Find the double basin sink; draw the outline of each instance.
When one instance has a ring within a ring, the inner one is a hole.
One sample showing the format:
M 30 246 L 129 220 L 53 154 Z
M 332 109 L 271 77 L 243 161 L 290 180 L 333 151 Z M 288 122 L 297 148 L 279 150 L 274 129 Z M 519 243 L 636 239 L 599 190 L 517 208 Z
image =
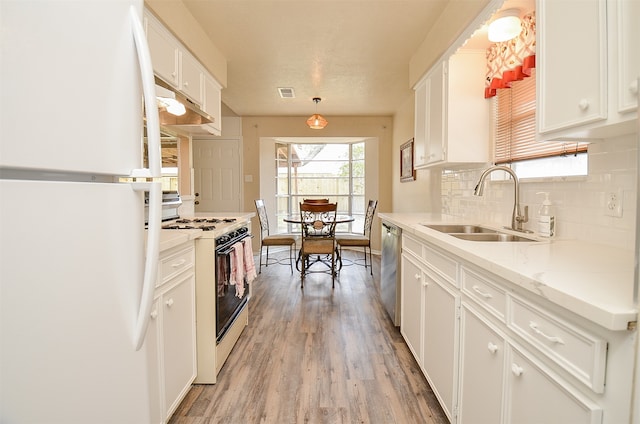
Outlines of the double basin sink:
M 428 228 L 445 233 L 454 237 L 465 240 L 487 242 L 535 242 L 539 241 L 534 238 L 504 232 L 494 229 L 477 225 L 457 224 L 420 224 Z

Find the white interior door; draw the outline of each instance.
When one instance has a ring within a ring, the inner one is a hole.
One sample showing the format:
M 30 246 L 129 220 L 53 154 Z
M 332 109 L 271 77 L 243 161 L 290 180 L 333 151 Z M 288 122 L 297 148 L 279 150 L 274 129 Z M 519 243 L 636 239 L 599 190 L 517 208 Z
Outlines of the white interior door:
M 240 146 L 240 139 L 204 139 L 193 141 L 194 188 L 196 195 L 195 212 L 236 212 L 241 210 L 241 204 L 242 188 L 240 182 L 241 169 Z

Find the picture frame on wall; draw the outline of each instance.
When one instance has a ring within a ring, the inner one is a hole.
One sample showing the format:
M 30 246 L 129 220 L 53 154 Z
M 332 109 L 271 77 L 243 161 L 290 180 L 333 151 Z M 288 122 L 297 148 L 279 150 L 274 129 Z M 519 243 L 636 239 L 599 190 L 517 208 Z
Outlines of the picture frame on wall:
M 416 179 L 414 167 L 414 150 L 413 146 L 414 142 L 413 138 L 401 145 L 400 150 L 400 181 L 403 182 L 413 181 Z

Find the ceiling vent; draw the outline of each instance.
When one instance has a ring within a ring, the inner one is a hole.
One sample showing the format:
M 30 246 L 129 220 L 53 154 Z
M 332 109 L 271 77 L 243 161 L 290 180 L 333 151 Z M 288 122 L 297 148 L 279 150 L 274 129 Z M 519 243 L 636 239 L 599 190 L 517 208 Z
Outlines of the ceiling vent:
M 281 98 L 295 98 L 294 88 L 284 87 L 279 87 L 278 90 L 279 94 Z

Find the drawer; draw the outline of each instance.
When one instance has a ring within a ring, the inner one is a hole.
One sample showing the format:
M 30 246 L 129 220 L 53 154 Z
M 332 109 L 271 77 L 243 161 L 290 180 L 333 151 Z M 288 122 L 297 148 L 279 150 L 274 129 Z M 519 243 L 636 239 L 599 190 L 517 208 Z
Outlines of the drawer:
M 175 276 L 186 270 L 192 268 L 195 262 L 194 248 L 191 245 L 190 247 L 181 249 L 175 252 L 164 255 L 160 258 L 158 281 L 158 286 L 165 283 Z
M 422 249 L 423 245 L 421 242 L 403 234 L 402 239 L 402 249 L 413 254 L 418 258 L 422 258 Z
M 462 288 L 462 292 L 477 302 L 482 307 L 490 313 L 500 319 L 500 321 L 505 322 L 507 300 L 505 291 L 486 279 L 478 275 L 463 267 L 461 271 Z
M 510 296 L 510 314 L 508 326 L 542 353 L 566 370 L 587 386 L 597 393 L 603 393 L 606 363 L 607 342 L 574 325 L 519 298 Z
M 457 263 L 455 260 L 451 259 L 431 248 L 424 245 L 422 257 L 431 268 L 443 277 L 450 283 L 457 287 L 459 287 L 457 276 Z

